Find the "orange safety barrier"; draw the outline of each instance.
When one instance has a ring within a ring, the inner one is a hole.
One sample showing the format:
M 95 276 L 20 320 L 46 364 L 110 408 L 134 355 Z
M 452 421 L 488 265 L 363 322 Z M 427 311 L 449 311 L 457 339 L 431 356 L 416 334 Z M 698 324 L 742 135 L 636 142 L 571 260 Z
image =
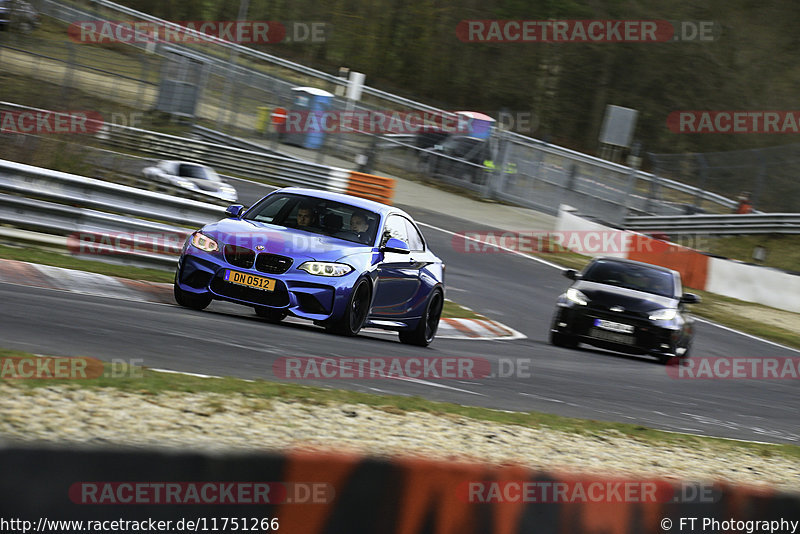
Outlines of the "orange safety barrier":
M 536 471 L 520 466 L 396 457 L 382 458 L 312 452 L 206 454 L 201 452 L 36 447 L 30 445 L 4 448 L 0 453 L 0 463 L 18 467 L 5 472 L 0 498 L 6 509 L 36 525 L 36 518 L 85 519 L 118 518 L 143 522 L 153 518 L 194 523 L 179 531 L 237 531 L 318 534 L 342 533 L 355 534 L 661 534 L 671 532 L 745 532 L 744 522 L 797 520 L 800 515 L 800 495 L 721 483 L 561 473 Z M 778 529 L 758 528 L 754 531 L 791 532 L 793 528 L 782 523 Z M 174 494 L 163 490 L 166 484 L 173 485 Z M 718 524 L 703 526 L 702 521 L 712 519 Z M 41 469 L 41 465 L 56 465 L 60 469 Z M 696 518 L 694 526 L 686 518 Z
M 394 194 L 396 180 L 392 178 L 383 177 L 359 172 L 351 171 L 346 193 L 356 196 L 376 201 L 384 204 L 391 205 Z
M 709 257 L 692 249 L 649 237 L 641 234 L 633 234 L 627 258 L 665 267 L 678 271 L 681 275 L 684 285 L 691 288 L 704 290 L 707 284 Z
M 684 483 L 674 480 L 609 476 L 589 476 L 534 471 L 521 466 L 509 465 L 500 467 L 482 463 L 448 462 L 415 458 L 375 459 L 353 456 L 321 455 L 306 453 L 290 453 L 285 456 L 283 481 L 322 482 L 335 488 L 335 497 L 324 503 L 303 505 L 286 502 L 277 507 L 274 514 L 281 519 L 281 530 L 309 534 L 322 534 L 330 532 L 379 532 L 395 534 L 525 534 L 537 532 L 559 534 L 639 534 L 688 531 L 689 524 L 680 524 L 680 517 L 712 517 L 718 520 L 776 520 L 786 516 L 799 502 L 796 495 L 778 493 L 771 489 L 740 487 L 724 483 Z M 664 518 L 675 523 L 667 528 Z

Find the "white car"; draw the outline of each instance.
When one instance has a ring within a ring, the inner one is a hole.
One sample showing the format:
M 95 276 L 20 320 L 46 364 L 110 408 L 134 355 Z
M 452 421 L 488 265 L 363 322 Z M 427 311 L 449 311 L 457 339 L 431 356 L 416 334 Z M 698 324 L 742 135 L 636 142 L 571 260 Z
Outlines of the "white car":
M 164 183 L 188 190 L 216 197 L 232 203 L 236 201 L 238 197 L 236 190 L 230 185 L 222 180 L 212 168 L 199 164 L 190 162 L 169 160 L 162 160 L 155 166 L 148 167 L 143 170 L 145 178 L 158 183 Z

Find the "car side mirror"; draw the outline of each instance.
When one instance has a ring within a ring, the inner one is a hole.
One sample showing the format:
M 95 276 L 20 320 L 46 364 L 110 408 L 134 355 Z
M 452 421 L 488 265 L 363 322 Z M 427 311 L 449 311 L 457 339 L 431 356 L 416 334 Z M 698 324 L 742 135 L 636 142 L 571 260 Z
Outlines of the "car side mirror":
M 410 250 L 408 244 L 401 240 L 396 238 L 389 238 L 386 242 L 380 249 L 383 252 L 391 252 L 403 254 L 409 254 Z
M 241 205 L 232 205 L 225 209 L 225 213 L 228 218 L 239 218 L 244 210 L 244 207 Z
M 689 304 L 693 304 L 701 302 L 701 297 L 695 294 L 691 293 L 685 293 L 681 296 L 680 301 L 682 303 Z
M 580 276 L 578 272 L 574 269 L 567 269 L 563 271 L 562 270 L 562 275 L 569 279 L 574 280 L 578 279 Z

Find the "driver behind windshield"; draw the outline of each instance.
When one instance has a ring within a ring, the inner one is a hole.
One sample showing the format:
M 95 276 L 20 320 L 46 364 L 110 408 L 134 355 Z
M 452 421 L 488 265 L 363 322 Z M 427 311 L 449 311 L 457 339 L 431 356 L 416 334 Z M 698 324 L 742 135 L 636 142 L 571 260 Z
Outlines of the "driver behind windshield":
M 313 226 L 317 226 L 318 223 L 316 213 L 312 204 L 303 203 L 298 209 L 296 217 L 297 225 L 300 228 L 308 228 Z

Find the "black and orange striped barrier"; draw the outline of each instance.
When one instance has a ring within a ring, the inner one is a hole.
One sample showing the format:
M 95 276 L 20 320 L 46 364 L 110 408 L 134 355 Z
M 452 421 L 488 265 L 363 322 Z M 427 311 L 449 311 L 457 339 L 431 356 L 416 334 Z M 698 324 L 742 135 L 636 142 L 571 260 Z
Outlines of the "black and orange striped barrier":
M 618 476 L 587 476 L 533 471 L 523 467 L 412 458 L 381 459 L 305 451 L 282 454 L 214 454 L 165 451 L 37 448 L 16 446 L 0 450 L 0 464 L 8 466 L 0 492 L 0 516 L 35 521 L 40 517 L 88 521 L 115 519 L 172 521 L 171 532 L 179 519 L 185 522 L 179 531 L 234 531 L 246 524 L 248 531 L 314 534 L 346 533 L 351 534 L 649 534 L 677 532 L 792 532 L 800 517 L 800 495 L 720 483 L 685 483 L 675 480 L 622 478 Z
M 391 205 L 394 195 L 396 180 L 392 178 L 385 177 L 352 171 L 350 171 L 346 193 L 356 196 L 376 201 L 384 204 Z

